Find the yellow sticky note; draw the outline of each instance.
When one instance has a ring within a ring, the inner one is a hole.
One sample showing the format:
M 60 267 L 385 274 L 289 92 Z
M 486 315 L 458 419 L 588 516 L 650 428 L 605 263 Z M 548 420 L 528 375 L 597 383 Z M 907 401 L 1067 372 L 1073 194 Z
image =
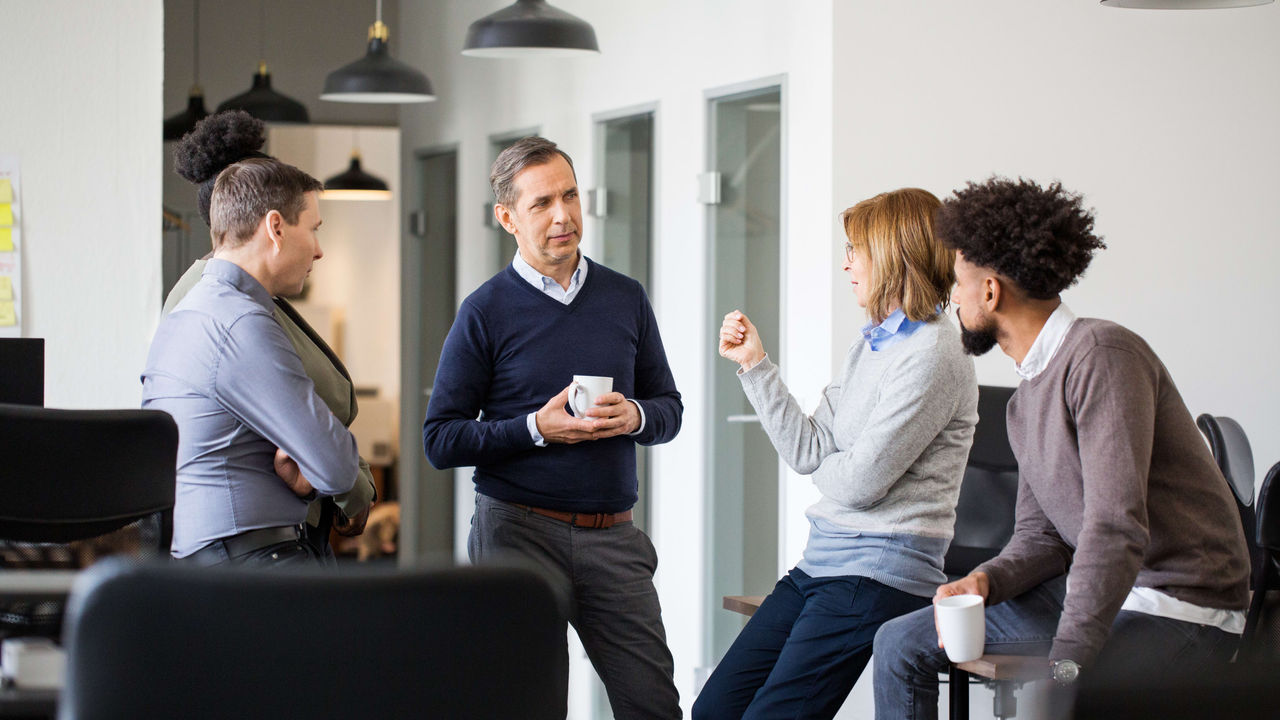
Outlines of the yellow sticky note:
M 16 316 L 14 302 L 10 300 L 8 301 L 0 301 L 0 327 L 7 327 L 16 325 Z
M 0 252 L 12 252 L 14 249 L 12 237 L 12 229 L 8 227 L 0 227 Z
M 0 203 L 13 203 L 13 192 L 11 180 L 8 178 L 0 178 Z
M 12 204 L 0 202 L 0 226 L 13 226 L 13 219 Z
M 12 279 L 7 276 L 0 276 L 0 301 L 13 301 L 13 296 Z

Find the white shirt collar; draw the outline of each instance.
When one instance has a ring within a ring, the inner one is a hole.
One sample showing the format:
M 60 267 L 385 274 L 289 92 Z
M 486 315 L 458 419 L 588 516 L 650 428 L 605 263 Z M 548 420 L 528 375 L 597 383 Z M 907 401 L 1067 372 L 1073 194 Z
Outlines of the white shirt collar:
M 538 290 L 555 298 L 566 304 L 572 301 L 585 281 L 588 270 L 588 264 L 583 253 L 579 252 L 579 261 L 570 279 L 569 288 L 563 288 L 554 279 L 539 272 L 523 259 L 522 255 L 517 251 L 512 262 L 513 267 L 520 276 Z
M 1046 321 L 1039 334 L 1021 363 L 1016 365 L 1016 372 L 1025 380 L 1030 380 L 1042 373 L 1062 343 L 1077 317 L 1064 303 L 1060 304 Z

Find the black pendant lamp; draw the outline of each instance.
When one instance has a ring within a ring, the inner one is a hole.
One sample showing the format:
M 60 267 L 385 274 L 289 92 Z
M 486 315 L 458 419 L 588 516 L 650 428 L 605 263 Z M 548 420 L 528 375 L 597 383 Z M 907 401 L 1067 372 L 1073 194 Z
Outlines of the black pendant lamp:
M 251 88 L 246 92 L 228 99 L 218 106 L 218 112 L 229 110 L 242 110 L 254 117 L 266 122 L 299 123 L 309 123 L 309 116 L 305 106 L 301 103 L 272 89 L 270 76 L 265 60 L 260 60 L 258 69 L 253 78 Z M 260 1 L 260 58 L 265 56 L 265 5 Z
M 384 181 L 364 171 L 361 166 L 359 151 L 354 151 L 347 170 L 326 180 L 322 198 L 328 200 L 391 200 L 391 192 Z
M 1274 0 L 1101 0 L 1101 4 L 1109 7 L 1139 9 L 1217 9 L 1256 6 L 1270 3 Z
M 367 52 L 365 56 L 330 73 L 327 77 L 320 99 L 330 101 L 368 103 L 408 103 L 434 101 L 436 97 L 428 78 L 410 65 L 397 61 L 390 56 L 388 46 L 389 30 L 381 20 L 382 1 L 377 0 L 376 21 L 370 28 Z
M 511 58 L 537 55 L 550 56 L 574 56 L 600 53 L 595 33 L 591 25 L 575 16 L 550 6 L 545 0 L 517 0 L 514 4 L 475 21 L 469 26 L 462 54 L 474 57 Z
M 210 114 L 205 107 L 202 89 L 199 83 L 199 0 L 193 0 L 193 84 L 189 91 L 188 104 L 186 109 L 165 119 L 163 123 L 163 139 L 167 141 L 179 139 L 192 130 L 197 122 Z

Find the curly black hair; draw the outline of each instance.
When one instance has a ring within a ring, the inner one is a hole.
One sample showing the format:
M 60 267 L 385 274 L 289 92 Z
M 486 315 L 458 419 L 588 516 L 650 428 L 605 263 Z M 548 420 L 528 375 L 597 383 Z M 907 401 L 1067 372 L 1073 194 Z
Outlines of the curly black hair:
M 231 164 L 250 157 L 269 157 L 260 151 L 266 140 L 264 123 L 241 110 L 229 110 L 206 117 L 179 141 L 174 151 L 175 169 L 182 177 L 198 186 L 198 209 L 206 224 L 210 223 L 209 212 L 211 195 L 215 181 L 220 172 Z
M 1046 188 L 1023 178 L 1015 180 L 994 176 L 980 184 L 971 182 L 944 201 L 937 218 L 935 233 L 942 242 L 961 253 L 968 262 L 991 269 L 1014 282 L 1032 299 L 1051 299 L 1076 282 L 1088 266 L 1095 251 L 1106 247 L 1101 237 L 1093 233 L 1094 219 L 1092 210 L 1083 208 L 1081 195 L 1066 191 L 1057 181 Z

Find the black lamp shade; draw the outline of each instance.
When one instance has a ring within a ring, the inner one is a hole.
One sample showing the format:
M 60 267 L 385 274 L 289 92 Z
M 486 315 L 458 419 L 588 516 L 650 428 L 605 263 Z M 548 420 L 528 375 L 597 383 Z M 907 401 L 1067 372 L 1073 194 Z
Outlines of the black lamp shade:
M 390 192 L 387 184 L 380 179 L 362 170 L 359 156 L 353 156 L 347 170 L 326 180 L 324 184 L 323 198 L 341 200 L 390 199 Z
M 590 24 L 575 16 L 550 6 L 543 0 L 518 0 L 514 4 L 475 21 L 469 27 L 462 53 L 466 56 L 504 58 L 538 55 L 565 56 L 600 53 L 594 30 Z
M 409 65 L 398 61 L 389 55 L 387 42 L 375 36 L 369 43 L 366 56 L 331 72 L 327 77 L 320 99 L 331 101 L 373 103 L 404 103 L 432 101 L 436 99 L 430 82 L 426 76 Z
M 186 134 L 191 131 L 198 122 L 210 114 L 205 107 L 203 93 L 197 88 L 193 88 L 188 100 L 188 105 L 186 109 L 164 120 L 163 125 L 163 139 L 167 141 L 180 139 Z
M 237 109 L 245 111 L 254 117 L 266 122 L 309 123 L 309 116 L 307 110 L 300 102 L 274 91 L 271 87 L 270 75 L 263 67 L 253 76 L 253 84 L 250 90 L 225 101 L 218 106 L 218 112 Z

